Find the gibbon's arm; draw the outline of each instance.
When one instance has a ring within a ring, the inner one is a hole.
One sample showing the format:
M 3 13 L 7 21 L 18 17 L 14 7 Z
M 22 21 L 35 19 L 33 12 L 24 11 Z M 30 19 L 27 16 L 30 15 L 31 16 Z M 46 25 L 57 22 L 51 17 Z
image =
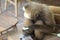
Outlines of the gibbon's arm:
M 44 15 L 44 19 L 46 20 L 44 20 L 47 25 L 55 26 L 53 25 L 55 25 L 55 21 L 53 13 L 48 7 L 47 5 L 43 5 L 43 10 L 42 8 Z
M 32 29 L 32 25 L 33 25 L 32 21 L 28 19 L 25 19 L 24 21 L 24 25 L 23 30 L 27 30 Z
M 32 24 L 34 23 L 30 20 L 28 19 L 25 19 L 24 22 L 24 26 L 27 27 L 34 25 Z

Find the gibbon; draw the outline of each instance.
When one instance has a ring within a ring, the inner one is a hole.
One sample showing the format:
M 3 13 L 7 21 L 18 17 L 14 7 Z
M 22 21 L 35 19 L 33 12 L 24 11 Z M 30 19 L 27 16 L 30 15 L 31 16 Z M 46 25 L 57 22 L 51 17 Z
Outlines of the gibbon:
M 36 39 L 41 40 L 44 38 L 45 33 L 50 33 L 54 32 L 55 28 L 55 21 L 53 13 L 48 7 L 48 5 L 34 2 L 29 2 L 31 3 L 27 3 L 27 4 L 23 6 L 24 15 L 25 19 L 24 22 L 24 26 L 23 30 L 29 30 L 25 33 L 29 33 L 34 32 L 33 34 L 34 34 Z

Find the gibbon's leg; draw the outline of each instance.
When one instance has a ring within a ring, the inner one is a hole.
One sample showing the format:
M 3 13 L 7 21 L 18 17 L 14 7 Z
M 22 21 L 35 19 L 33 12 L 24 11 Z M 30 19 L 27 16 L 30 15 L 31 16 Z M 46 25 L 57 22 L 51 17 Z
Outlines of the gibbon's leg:
M 43 40 L 45 36 L 45 32 L 44 34 L 41 30 L 40 32 L 40 29 L 35 29 L 35 34 L 36 40 Z
M 42 7 L 43 9 L 42 10 L 44 14 L 44 18 L 45 24 L 53 28 L 53 32 L 55 29 L 55 21 L 53 13 L 48 7 L 47 5 L 43 5 Z

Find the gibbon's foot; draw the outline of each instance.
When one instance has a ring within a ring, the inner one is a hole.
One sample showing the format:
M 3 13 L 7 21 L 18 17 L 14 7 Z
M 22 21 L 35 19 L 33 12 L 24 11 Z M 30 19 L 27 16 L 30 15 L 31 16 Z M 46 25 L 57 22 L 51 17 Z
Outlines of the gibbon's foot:
M 33 40 L 44 40 L 42 39 L 34 38 Z
M 32 32 L 30 33 L 25 31 L 25 32 L 22 33 L 26 36 L 30 35 L 28 36 L 31 36 L 33 39 L 35 37 L 34 32 Z
M 25 35 L 23 34 L 20 36 L 20 40 L 33 40 L 33 38 L 29 35 Z
M 30 35 L 33 39 L 35 37 L 34 34 L 34 30 L 33 30 L 29 28 L 25 28 L 25 26 L 22 30 L 24 35 Z

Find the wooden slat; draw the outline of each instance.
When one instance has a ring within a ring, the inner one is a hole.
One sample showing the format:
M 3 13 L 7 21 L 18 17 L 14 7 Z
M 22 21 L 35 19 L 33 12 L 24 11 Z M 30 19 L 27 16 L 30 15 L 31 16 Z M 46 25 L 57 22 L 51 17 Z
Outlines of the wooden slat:
M 0 32 L 7 29 L 4 29 L 6 28 L 0 27 L 0 28 Z
M 11 27 L 17 23 L 17 19 L 16 18 L 5 15 L 0 15 L 0 28 L 1 26 L 0 30 L 4 31 L 2 30 L 4 29 L 5 30 L 9 28 L 10 27 Z
M 9 2 L 15 6 L 15 3 L 13 1 L 9 0 L 7 1 Z

